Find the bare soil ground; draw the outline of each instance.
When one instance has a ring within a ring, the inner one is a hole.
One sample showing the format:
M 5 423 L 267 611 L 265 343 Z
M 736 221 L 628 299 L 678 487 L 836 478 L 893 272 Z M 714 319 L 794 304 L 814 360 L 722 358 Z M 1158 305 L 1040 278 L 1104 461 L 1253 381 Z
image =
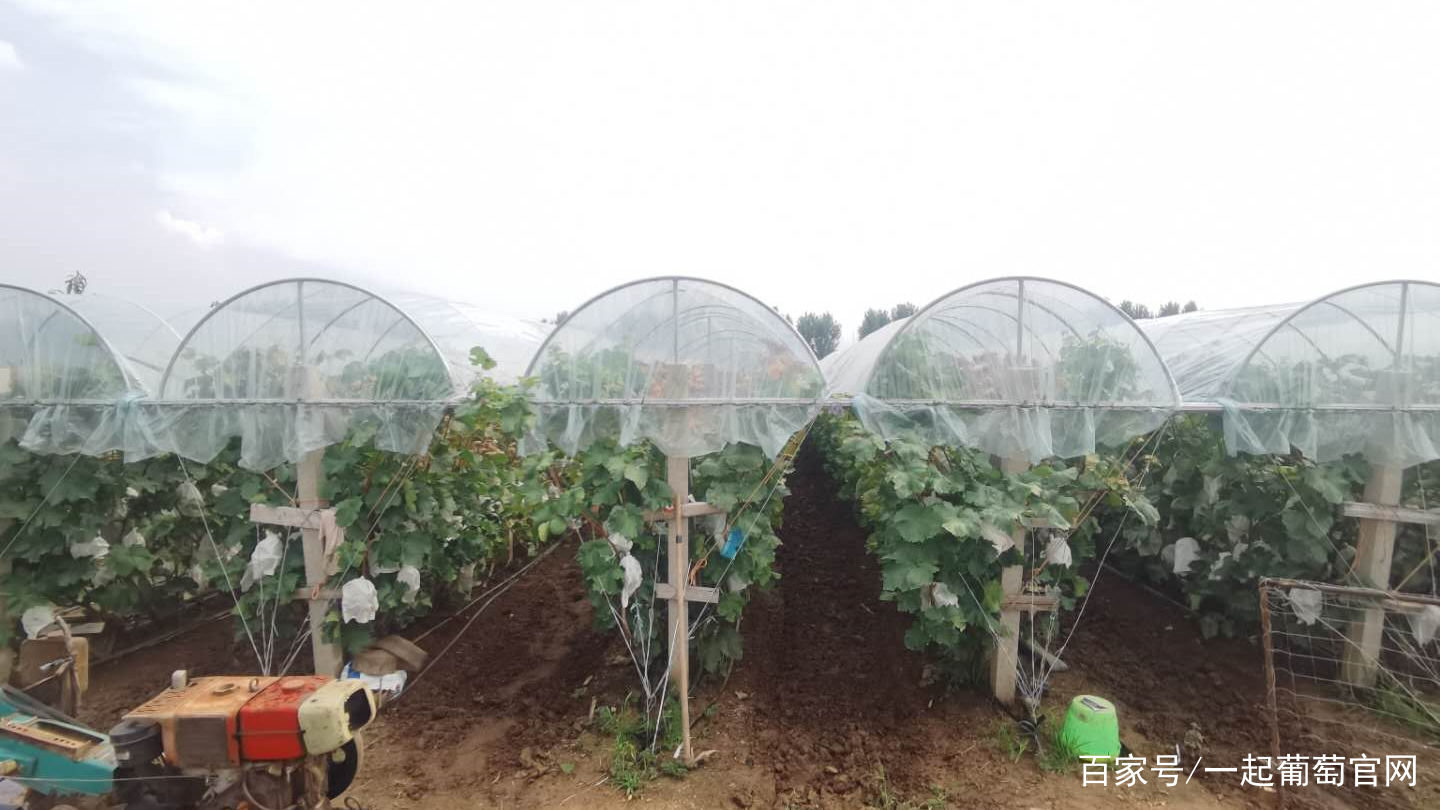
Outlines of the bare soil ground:
M 922 685 L 925 661 L 902 644 L 907 618 L 879 599 L 879 573 L 848 505 L 840 501 L 813 453 L 804 453 L 791 477 L 778 564 L 783 580 L 772 592 L 755 598 L 742 623 L 746 653 L 728 678 L 701 683 L 695 696 L 696 748 L 717 753 L 683 779 L 661 778 L 631 801 L 607 782 L 608 746 L 587 721 L 593 703 L 616 706 L 635 685 L 633 668 L 617 635 L 596 632 L 572 549 L 562 548 L 539 563 L 485 612 L 445 656 L 369 729 L 363 774 L 350 795 L 373 810 L 457 810 L 461 808 L 628 807 L 635 803 L 666 808 L 1081 808 L 1138 807 L 1200 808 L 1273 807 L 1274 795 L 1240 784 L 1239 774 L 1202 774 L 1180 786 L 1082 787 L 1080 775 L 1042 773 L 1032 755 L 1013 762 L 999 744 L 997 729 L 1012 721 L 980 691 Z M 1269 753 L 1262 661 L 1258 648 L 1243 640 L 1205 640 L 1183 612 L 1117 576 L 1102 572 L 1086 612 L 1064 654 L 1072 669 L 1052 677 L 1045 703 L 1059 714 L 1073 695 L 1093 692 L 1116 701 L 1125 743 L 1138 755 L 1170 753 L 1194 725 L 1205 739 L 1205 764 L 1239 766 L 1245 755 Z M 95 671 L 84 718 L 102 728 L 165 685 L 173 668 L 200 673 L 244 669 L 243 653 L 222 621 Z M 1425 807 L 1420 794 L 1325 798 L 1324 806 Z M 451 641 L 463 622 L 453 621 L 425 638 L 422 646 L 435 653 Z

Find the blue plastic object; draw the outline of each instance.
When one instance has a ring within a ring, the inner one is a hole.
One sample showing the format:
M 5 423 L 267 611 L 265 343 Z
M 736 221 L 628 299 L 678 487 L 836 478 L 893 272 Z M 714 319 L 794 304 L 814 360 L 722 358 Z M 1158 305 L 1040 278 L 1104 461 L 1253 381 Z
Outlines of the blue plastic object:
M 745 535 L 738 527 L 730 529 L 726 542 L 720 550 L 721 556 L 728 560 L 733 559 L 743 545 L 745 540 Z
M 113 789 L 114 753 L 109 737 L 74 723 L 7 686 L 0 694 L 0 761 L 13 760 L 19 765 L 19 772 L 8 777 L 37 793 L 49 795 L 79 794 L 97 796 L 109 793 Z M 68 749 L 71 755 L 59 752 Z

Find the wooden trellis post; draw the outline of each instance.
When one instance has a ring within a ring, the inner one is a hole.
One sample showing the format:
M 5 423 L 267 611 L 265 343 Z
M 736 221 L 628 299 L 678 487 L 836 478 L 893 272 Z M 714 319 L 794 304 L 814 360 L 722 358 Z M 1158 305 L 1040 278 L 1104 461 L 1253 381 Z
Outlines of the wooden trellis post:
M 335 511 L 318 495 L 324 477 L 323 466 L 324 448 L 307 452 L 297 466 L 297 507 L 272 507 L 256 504 L 251 507 L 251 522 L 301 529 L 306 580 L 306 587 L 298 591 L 292 598 L 308 602 L 314 672 L 319 675 L 338 676 L 343 662 L 341 646 L 324 640 L 324 623 L 331 604 L 340 594 L 325 587 L 336 549 L 343 540 L 343 530 L 335 523 Z M 309 398 L 320 398 L 324 393 L 323 383 L 313 368 L 303 365 L 297 371 L 297 387 Z
M 1035 612 L 1056 610 L 1057 603 L 1054 597 L 1024 593 L 1024 565 L 1003 567 L 1001 577 L 1002 597 L 995 649 L 991 664 L 991 683 L 995 699 L 1007 705 L 1014 703 L 1016 693 L 1021 620 L 1022 614 Z M 1026 292 L 1024 279 L 1019 279 L 1016 292 L 1014 364 L 1010 369 L 1013 388 L 1009 395 L 1019 402 L 1038 403 L 1046 399 L 1042 390 L 1040 368 L 1026 363 Z M 1030 467 L 1028 458 L 1007 456 L 1000 459 L 1000 469 L 1007 474 L 1022 472 Z M 1038 522 L 1012 527 L 1011 540 L 1017 548 L 1024 550 L 1027 532 L 1031 528 L 1043 528 Z
M 1020 600 L 1023 583 L 1023 566 L 1005 566 L 1002 571 L 1001 581 L 1003 596 L 1000 617 L 1000 626 L 992 663 L 991 681 L 994 697 L 1002 703 L 1011 704 L 1015 699 L 1021 614 L 1025 611 L 1015 600 Z M 1001 459 L 1001 471 L 1007 473 L 1022 472 L 1030 467 L 1025 458 L 1006 457 Z M 1011 537 L 1017 548 L 1024 548 L 1026 529 L 1022 526 L 1018 526 L 1011 531 Z
M 690 731 L 690 717 L 688 691 L 689 677 L 689 637 L 688 605 L 692 602 L 717 603 L 719 596 L 717 588 L 689 585 L 689 518 L 725 513 L 705 503 L 689 503 L 689 457 L 667 456 L 667 481 L 673 493 L 672 507 L 663 511 L 645 513 L 645 519 L 668 522 L 667 544 L 668 582 L 656 584 L 656 597 L 669 601 L 667 630 L 670 690 L 680 699 L 684 759 L 687 764 L 693 763 L 693 749 Z
M 1366 485 L 1363 503 L 1344 503 L 1342 510 L 1344 515 L 1361 519 L 1354 571 L 1362 586 L 1389 591 L 1397 523 L 1440 526 L 1440 512 L 1400 508 L 1398 504 L 1402 493 L 1403 469 L 1389 466 L 1375 466 Z M 1349 629 L 1342 661 L 1342 680 L 1351 685 L 1368 688 L 1375 686 L 1384 631 L 1385 608 L 1377 603 L 1366 608 Z
M 339 543 L 337 538 L 328 549 L 318 521 L 307 521 L 301 528 L 306 579 L 306 584 L 309 589 L 308 604 L 315 674 L 338 676 L 342 665 L 342 653 L 338 644 L 323 641 L 323 633 L 325 618 L 332 600 L 321 593 L 328 577 L 329 560 Z M 319 488 L 323 473 L 323 449 L 307 452 L 297 469 L 298 507 L 305 512 L 313 512 L 334 526 L 335 510 L 326 508 L 328 503 L 320 499 Z
M 335 524 L 335 510 L 319 497 L 319 489 L 323 474 L 322 464 L 324 449 L 308 452 L 297 467 L 298 507 L 273 507 L 260 504 L 251 505 L 251 522 L 300 529 L 302 539 L 306 579 L 306 587 L 297 591 L 293 598 L 309 602 L 310 632 L 315 674 L 334 676 L 339 674 L 343 661 L 340 645 L 324 640 L 324 623 L 331 604 L 339 595 L 335 590 L 325 588 L 335 551 L 343 540 L 343 530 Z
M 1364 586 L 1388 591 L 1391 587 L 1391 572 L 1397 523 L 1408 522 L 1436 525 L 1434 514 L 1397 508 L 1402 495 L 1403 467 L 1375 465 L 1364 489 L 1365 503 L 1345 503 L 1342 513 L 1361 519 L 1354 569 L 1357 578 Z M 1342 681 L 1358 687 L 1373 687 L 1377 677 L 1385 623 L 1385 610 L 1382 605 L 1367 608 L 1347 631 L 1347 641 L 1342 658 Z M 1413 375 L 1405 368 L 1401 347 L 1405 345 L 1407 285 L 1402 285 L 1399 320 L 1395 337 L 1391 368 L 1377 373 L 1375 384 L 1380 399 L 1396 407 L 1403 407 L 1412 400 Z

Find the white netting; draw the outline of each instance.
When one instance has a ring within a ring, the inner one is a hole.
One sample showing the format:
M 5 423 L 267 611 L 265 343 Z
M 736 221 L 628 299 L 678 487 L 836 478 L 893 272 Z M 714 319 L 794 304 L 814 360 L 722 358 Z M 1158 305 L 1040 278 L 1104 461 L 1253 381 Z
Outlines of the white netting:
M 1188 403 L 1224 409 L 1227 446 L 1232 452 L 1289 453 L 1294 447 L 1316 461 L 1329 461 L 1350 453 L 1363 453 L 1373 462 L 1403 467 L 1440 458 L 1440 284 L 1397 280 L 1344 290 L 1308 304 L 1191 314 L 1142 322 L 1171 368 Z
M 887 438 L 911 437 L 933 445 L 966 445 L 1004 456 L 1038 460 L 1052 456 L 1068 457 L 1092 453 L 1098 444 L 1113 444 L 1157 428 L 1180 403 L 1165 366 L 1142 332 L 1121 311 L 1086 291 L 1060 282 L 1031 278 L 1004 278 L 968 286 L 937 300 L 909 319 L 892 323 L 832 356 L 823 363 L 832 393 L 853 395 L 856 413 L 867 428 Z
M 302 278 L 272 283 L 249 290 L 213 308 L 185 339 L 165 375 L 156 401 L 141 406 L 143 439 L 127 449 L 133 457 L 166 450 L 199 461 L 211 460 L 232 438 L 241 438 L 241 464 L 259 470 L 299 460 L 305 453 L 343 440 L 357 430 L 373 432 L 373 444 L 383 450 L 414 453 L 436 428 L 446 403 L 464 397 L 475 374 L 467 355 L 479 336 L 452 329 L 461 339 L 447 352 L 414 318 L 386 299 L 347 284 Z
M 624 444 L 648 438 L 669 455 L 700 456 L 737 441 L 759 446 L 773 457 L 815 414 L 824 391 L 823 377 L 806 343 L 778 313 L 751 297 L 726 286 L 698 279 L 671 277 L 637 282 L 613 289 L 587 303 L 563 321 L 536 355 L 529 373 L 540 380 L 535 396 L 540 419 L 535 434 L 526 439 L 527 452 L 551 442 L 567 453 L 574 453 L 600 438 L 613 438 Z
M 87 451 L 96 453 L 110 451 L 118 412 L 138 398 L 154 391 L 164 364 L 179 341 L 173 330 L 151 312 L 122 300 L 100 295 L 51 296 L 0 284 L 0 442 L 14 438 L 33 451 L 57 453 Z
M 412 293 L 396 292 L 385 297 L 406 313 L 430 336 L 449 362 L 452 369 L 467 374 L 466 381 L 471 381 L 480 370 L 471 366 L 470 352 L 473 347 L 482 347 L 497 365 L 483 374 L 502 384 L 513 384 L 524 375 L 528 365 L 550 330 L 545 324 L 494 312 L 474 305 Z
M 1387 807 L 1435 807 L 1440 800 L 1440 788 L 1424 779 L 1440 765 L 1440 648 L 1433 637 L 1425 637 L 1426 619 L 1440 609 L 1433 597 L 1335 586 L 1325 583 L 1263 579 L 1260 588 L 1264 649 L 1268 655 L 1266 687 L 1272 751 L 1263 763 L 1272 767 L 1277 787 L 1309 806 L 1317 799 Z
M 241 439 L 243 465 L 261 469 L 298 459 L 307 451 L 344 440 L 358 430 L 372 431 L 376 447 L 411 453 L 432 433 L 446 404 L 464 397 L 481 370 L 471 363 L 471 349 L 482 346 L 497 364 L 485 374 L 503 383 L 515 383 L 545 336 L 540 324 L 414 293 L 383 297 L 340 282 L 300 278 L 261 285 L 212 308 L 192 309 L 184 320 L 195 325 L 182 342 L 176 330 L 141 306 L 104 295 L 48 296 L 0 284 L 0 441 L 16 438 L 31 452 L 100 454 L 122 450 L 132 461 L 167 451 L 205 462 L 235 438 Z

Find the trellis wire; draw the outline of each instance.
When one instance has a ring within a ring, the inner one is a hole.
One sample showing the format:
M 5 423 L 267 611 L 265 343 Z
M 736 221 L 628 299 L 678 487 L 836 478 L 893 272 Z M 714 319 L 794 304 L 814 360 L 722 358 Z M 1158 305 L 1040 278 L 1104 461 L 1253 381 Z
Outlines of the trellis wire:
M 219 545 L 215 539 L 211 530 L 203 497 L 199 500 L 199 511 L 206 537 L 219 564 L 227 589 L 237 606 L 237 614 L 240 618 L 243 630 L 255 654 L 258 666 L 262 668 L 264 674 L 268 675 L 268 662 L 262 656 L 257 642 L 243 611 L 239 609 L 239 596 L 231 579 L 225 557 L 221 552 Z M 183 457 L 177 455 L 176 458 L 188 483 L 198 491 L 195 481 L 188 469 Z
M 1416 755 L 1416 772 L 1433 774 L 1440 765 L 1440 634 L 1421 639 L 1411 617 L 1440 607 L 1440 600 L 1419 595 L 1306 581 L 1266 578 L 1258 585 L 1266 672 L 1266 702 L 1273 758 L 1289 755 L 1390 756 Z M 1383 610 L 1383 633 L 1374 666 L 1374 683 L 1368 686 L 1346 682 L 1345 661 L 1348 651 L 1356 661 L 1365 659 L 1353 635 L 1365 621 L 1366 610 Z M 1301 785 L 1279 783 L 1283 798 Z

